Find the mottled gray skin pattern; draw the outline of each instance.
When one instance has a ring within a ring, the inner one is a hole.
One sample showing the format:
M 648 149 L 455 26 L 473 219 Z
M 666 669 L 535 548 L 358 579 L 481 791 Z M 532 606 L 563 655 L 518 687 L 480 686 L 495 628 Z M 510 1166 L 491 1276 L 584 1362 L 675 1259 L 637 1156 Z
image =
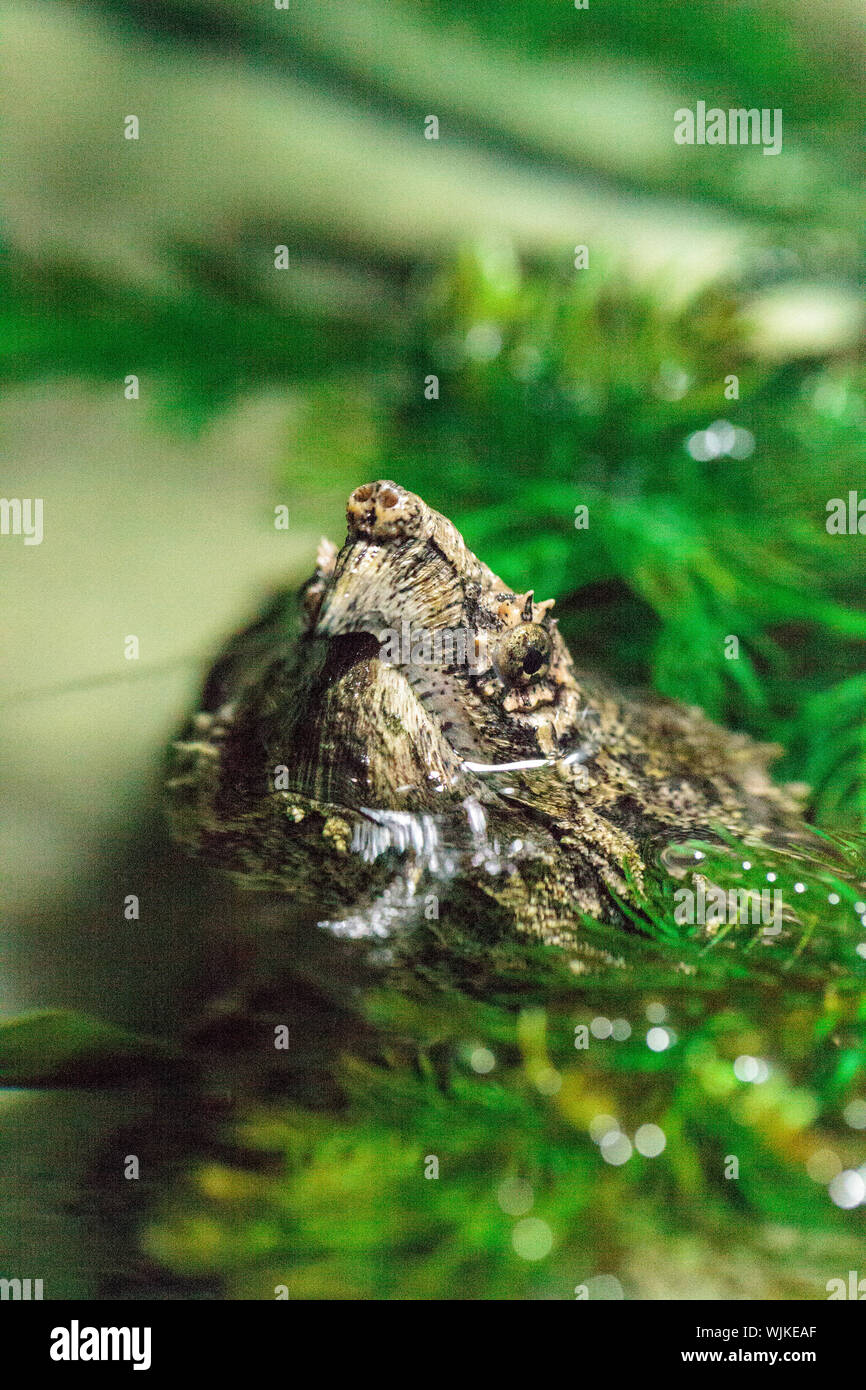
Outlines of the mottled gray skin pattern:
M 712 725 L 699 710 L 655 697 L 631 698 L 574 665 L 547 604 L 511 590 L 469 551 L 453 525 L 412 493 L 387 480 L 358 487 L 348 501 L 348 537 L 339 553 L 325 541 L 296 610 L 282 596 L 254 626 L 231 642 L 209 676 L 201 710 L 174 747 L 169 785 L 174 833 L 193 852 L 230 872 L 244 886 L 286 891 L 358 935 L 384 935 L 381 894 L 396 882 L 400 901 L 416 904 L 428 890 L 502 933 L 522 933 L 581 952 L 581 913 L 615 926 L 625 922 L 617 901 L 634 902 L 648 862 L 671 843 L 695 836 L 711 838 L 721 828 L 754 840 L 792 836 L 802 829 L 796 795 L 772 784 L 766 769 L 776 750 Z M 413 633 L 463 633 L 473 660 L 429 662 L 422 646 L 394 665 L 378 639 L 405 623 Z

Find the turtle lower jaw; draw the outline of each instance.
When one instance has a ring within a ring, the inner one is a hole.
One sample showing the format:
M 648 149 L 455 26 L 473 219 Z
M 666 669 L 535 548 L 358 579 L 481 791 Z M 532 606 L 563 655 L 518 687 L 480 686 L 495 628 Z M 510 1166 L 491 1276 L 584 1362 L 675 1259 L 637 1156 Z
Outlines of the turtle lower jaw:
M 291 715 L 288 726 L 275 719 L 266 751 L 267 762 L 284 768 L 282 788 L 328 804 L 354 810 L 370 807 L 397 810 L 429 810 L 442 803 L 443 793 L 456 792 L 465 778 L 461 755 L 452 747 L 434 712 L 427 710 L 403 670 L 382 660 L 377 639 L 366 633 L 350 633 L 331 638 L 323 655 L 319 654 L 296 702 L 289 691 Z

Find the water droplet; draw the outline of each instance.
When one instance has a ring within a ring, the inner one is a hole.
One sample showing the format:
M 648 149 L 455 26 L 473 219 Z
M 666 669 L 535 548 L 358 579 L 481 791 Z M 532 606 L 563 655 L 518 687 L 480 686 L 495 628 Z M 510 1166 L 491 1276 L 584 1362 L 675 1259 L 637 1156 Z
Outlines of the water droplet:
M 527 1217 L 515 1224 L 512 1234 L 512 1242 L 515 1252 L 522 1258 L 529 1261 L 536 1261 L 544 1258 L 551 1250 L 553 1243 L 553 1234 L 549 1225 L 539 1218 Z
M 609 1114 L 600 1114 L 593 1117 L 588 1127 L 590 1135 L 594 1142 L 598 1144 L 610 1132 L 619 1132 L 619 1126 L 617 1120 Z
M 759 1074 L 759 1067 L 757 1059 L 749 1055 L 742 1055 L 737 1057 L 733 1065 L 734 1073 L 738 1080 L 747 1083 L 755 1082 Z
M 866 1183 L 857 1171 L 848 1169 L 839 1173 L 829 1183 L 829 1194 L 833 1202 L 842 1209 L 852 1209 L 860 1205 L 866 1195 Z
M 602 1157 L 605 1161 L 613 1166 L 621 1166 L 629 1160 L 633 1151 L 631 1142 L 626 1135 L 619 1131 L 610 1131 L 602 1139 L 599 1145 Z
M 666 1145 L 666 1136 L 660 1127 L 654 1124 L 644 1124 L 637 1129 L 634 1142 L 636 1148 L 644 1157 L 654 1157 L 659 1155 L 664 1149 Z
M 467 355 L 475 361 L 483 362 L 491 360 L 497 356 L 502 347 L 502 337 L 497 325 L 489 323 L 477 323 L 470 328 L 466 335 L 465 346 Z
M 843 1112 L 844 1118 L 847 1124 L 852 1128 L 860 1130 L 866 1128 L 866 1100 L 860 1099 L 853 1099 L 846 1106 Z
M 497 1200 L 503 1211 L 512 1216 L 524 1216 L 532 1207 L 534 1200 L 534 1193 L 530 1184 L 518 1178 L 510 1178 L 503 1181 L 497 1192 Z
M 496 1064 L 496 1060 L 494 1055 L 489 1049 L 482 1047 L 478 1047 L 473 1050 L 470 1057 L 470 1065 L 475 1072 L 481 1074 L 486 1074 L 493 1070 Z

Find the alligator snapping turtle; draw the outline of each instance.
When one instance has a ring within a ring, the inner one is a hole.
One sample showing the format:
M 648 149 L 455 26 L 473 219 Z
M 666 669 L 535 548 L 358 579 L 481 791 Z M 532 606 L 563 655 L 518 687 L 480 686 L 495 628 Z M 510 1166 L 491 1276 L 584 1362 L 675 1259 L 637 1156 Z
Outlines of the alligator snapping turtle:
M 258 894 L 239 894 L 235 919 L 253 928 L 253 964 L 187 1033 L 204 1066 L 201 1086 L 178 1097 L 190 1163 L 181 1183 L 171 1183 L 143 1236 L 162 1268 L 216 1282 L 217 1296 L 331 1298 L 597 1297 L 826 1297 L 829 1281 L 855 1266 L 863 1235 L 858 1206 L 862 1077 L 866 1060 L 865 952 L 856 946 L 863 893 L 861 847 L 816 836 L 801 818 L 799 790 L 774 786 L 766 770 L 774 750 L 711 724 L 699 711 L 656 696 L 628 697 L 574 665 L 546 602 L 512 591 L 469 551 L 453 525 L 400 485 L 380 480 L 351 494 L 344 548 L 324 542 L 299 604 L 283 595 L 220 656 L 207 681 L 201 708 L 173 749 L 169 787 L 174 834 L 187 848 Z M 677 883 L 745 887 L 729 915 L 681 922 L 669 909 Z M 784 887 L 784 921 L 769 930 L 744 909 L 759 883 Z M 517 1260 L 528 1232 L 540 1252 Z
M 644 886 L 645 866 L 673 841 L 733 834 L 777 842 L 803 833 L 797 795 L 772 784 L 766 767 L 778 749 L 720 729 L 695 709 L 653 696 L 627 698 L 598 677 L 576 670 L 550 611 L 554 604 L 512 591 L 469 551 L 453 525 L 414 494 L 388 480 L 357 487 L 348 501 L 348 537 L 341 551 L 323 541 L 314 576 L 302 591 L 300 632 L 283 597 L 252 628 L 232 642 L 211 673 L 200 712 L 175 748 L 170 787 L 175 834 L 196 852 L 234 873 L 244 885 L 277 888 L 336 910 L 365 907 L 369 930 L 383 929 L 382 914 L 369 911 L 390 881 L 399 857 L 405 909 L 427 876 L 447 899 L 449 880 L 485 920 L 580 950 L 582 915 L 618 925 Z

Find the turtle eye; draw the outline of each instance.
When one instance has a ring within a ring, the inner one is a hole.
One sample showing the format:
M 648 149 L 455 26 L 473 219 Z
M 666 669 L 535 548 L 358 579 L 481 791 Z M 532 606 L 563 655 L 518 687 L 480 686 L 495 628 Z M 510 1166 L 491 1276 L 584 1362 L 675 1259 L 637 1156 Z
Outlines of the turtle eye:
M 508 631 L 500 639 L 496 654 L 496 666 L 503 679 L 510 684 L 526 684 L 534 678 L 547 672 L 551 653 L 551 640 L 548 632 L 537 623 L 526 623 Z

